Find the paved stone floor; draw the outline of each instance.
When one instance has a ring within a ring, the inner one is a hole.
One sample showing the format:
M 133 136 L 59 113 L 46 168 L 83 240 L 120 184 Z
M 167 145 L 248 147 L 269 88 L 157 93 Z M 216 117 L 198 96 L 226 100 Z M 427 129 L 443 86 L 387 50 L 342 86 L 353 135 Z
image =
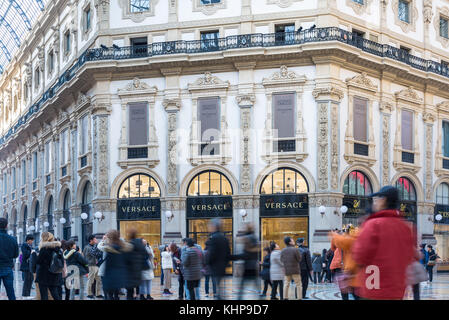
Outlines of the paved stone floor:
M 449 274 L 434 274 L 433 283 L 429 284 L 425 283 L 421 283 L 421 298 L 424 300 L 449 300 Z M 324 284 L 309 284 L 307 295 L 311 300 L 340 300 L 341 296 L 336 284 L 330 283 Z M 177 288 L 178 282 L 176 278 L 172 279 L 173 286 L 171 290 L 174 294 L 171 296 L 163 296 L 160 284 L 160 278 L 155 278 L 153 281 L 152 295 L 155 299 L 170 300 L 177 299 Z M 240 279 L 229 277 L 225 279 L 225 285 L 226 299 L 231 300 L 237 299 L 239 280 Z M 259 299 L 259 291 L 249 286 L 245 286 L 244 295 L 244 299 Z M 22 287 L 21 274 L 16 272 L 15 281 L 15 290 L 17 299 L 22 301 L 21 293 Z M 201 282 L 200 296 L 202 300 L 208 300 L 214 298 L 205 296 L 204 285 L 204 278 Z M 7 298 L 3 284 L 0 290 L 0 300 L 6 300 Z M 413 299 L 411 290 L 407 290 L 406 299 Z M 32 290 L 32 296 L 35 296 L 35 290 Z M 270 289 L 268 289 L 268 294 L 270 293 Z

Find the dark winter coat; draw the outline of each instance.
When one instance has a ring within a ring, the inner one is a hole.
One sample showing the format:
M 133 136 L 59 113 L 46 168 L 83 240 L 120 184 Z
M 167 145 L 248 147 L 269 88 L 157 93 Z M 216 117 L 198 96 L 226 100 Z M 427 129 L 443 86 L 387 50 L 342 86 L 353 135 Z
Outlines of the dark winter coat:
M 247 233 L 241 237 L 244 245 L 243 253 L 231 256 L 233 260 L 244 260 L 244 275 L 253 276 L 257 276 L 258 266 L 258 257 L 259 247 L 257 239 L 254 233 Z
M 14 259 L 18 257 L 19 253 L 17 241 L 15 238 L 7 234 L 6 230 L 0 230 L 0 268 L 13 268 L 14 264 Z
M 209 251 L 210 250 L 207 249 L 203 250 L 203 266 L 202 271 L 203 275 L 207 276 L 211 275 L 211 269 L 209 265 L 207 265 L 208 258 L 209 252 Z
M 36 259 L 36 280 L 40 285 L 47 286 L 59 286 L 63 284 L 62 273 L 50 273 L 49 269 L 51 262 L 53 253 L 56 252 L 62 257 L 63 255 L 61 248 L 61 243 L 58 241 L 52 241 L 50 242 L 41 242 L 39 246 L 40 249 Z
M 104 268 L 104 273 L 102 279 L 103 287 L 105 291 L 121 289 L 127 287 L 127 268 L 126 253 L 132 251 L 133 247 L 131 244 L 125 242 L 121 242 L 121 245 L 112 245 L 105 243 L 98 248 L 107 254 L 105 255 Z
M 271 255 L 269 254 L 267 254 L 264 258 L 262 264 L 262 270 L 260 274 L 261 278 L 264 280 L 269 281 L 270 279 L 270 259 Z
M 302 245 L 298 247 L 298 249 L 301 255 L 301 270 L 309 272 L 312 271 L 311 255 L 309 249 L 304 247 Z
M 312 266 L 313 272 L 317 272 L 321 273 L 323 269 L 322 266 L 323 260 L 321 256 L 322 255 L 318 253 L 314 253 L 313 257 L 312 258 Z
M 284 267 L 285 275 L 287 276 L 292 275 L 296 275 L 300 274 L 300 270 L 301 256 L 298 249 L 293 246 L 287 246 L 286 248 L 282 249 L 281 254 L 280 260 L 282 263 Z
M 198 248 L 194 247 L 188 247 L 183 253 L 181 258 L 183 266 L 183 271 L 184 279 L 188 281 L 193 280 L 200 280 L 202 276 L 201 270 L 203 265 L 203 254 Z
M 30 270 L 30 260 L 32 249 L 30 245 L 29 246 L 26 242 L 24 243 L 23 243 L 21 247 L 22 257 L 22 261 L 20 267 L 20 271 L 27 272 Z
M 126 253 L 127 277 L 127 288 L 132 288 L 140 286 L 142 279 L 142 271 L 148 266 L 147 262 L 149 258 L 149 255 L 141 239 L 133 239 L 129 242 L 132 246 L 132 250 Z
M 83 251 L 83 255 L 84 257 L 87 261 L 89 266 L 97 266 L 98 260 L 100 260 L 102 256 L 102 252 L 98 249 L 97 245 L 93 245 L 89 244 L 87 245 L 86 245 Z
M 80 275 L 84 275 L 88 273 L 89 272 L 88 267 L 88 261 L 78 252 L 74 249 L 70 249 L 72 250 L 66 250 L 64 253 L 64 258 L 67 262 L 67 266 L 73 266 L 71 265 L 78 267 L 80 274 Z
M 223 233 L 219 232 L 215 232 L 211 234 L 208 246 L 208 254 L 206 258 L 206 264 L 210 267 L 210 271 L 212 276 L 221 276 L 225 275 L 227 265 L 228 265 L 231 257 L 231 253 L 228 239 L 227 239 Z
M 36 264 L 38 253 L 39 255 L 39 251 L 38 249 L 31 253 L 31 255 L 29 261 L 29 269 L 34 275 L 36 272 L 37 268 Z

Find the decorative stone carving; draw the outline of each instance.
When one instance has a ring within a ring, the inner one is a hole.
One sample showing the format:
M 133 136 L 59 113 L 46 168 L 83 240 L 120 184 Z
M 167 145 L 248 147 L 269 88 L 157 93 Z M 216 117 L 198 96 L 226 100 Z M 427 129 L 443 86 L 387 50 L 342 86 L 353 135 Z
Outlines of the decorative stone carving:
M 328 100 L 341 101 L 341 100 L 344 96 L 344 94 L 342 90 L 333 86 L 326 86 L 328 87 L 323 87 L 315 88 L 312 92 L 313 97 L 318 101 L 319 100 Z
M 168 175 L 167 179 L 168 191 L 169 194 L 176 194 L 178 190 L 178 178 L 177 165 L 178 161 L 177 148 L 177 114 L 180 109 L 181 105 L 180 99 L 164 99 L 163 104 L 164 108 L 168 113 Z
M 378 86 L 372 82 L 372 80 L 367 77 L 367 72 L 363 72 L 359 75 L 357 75 L 353 77 L 345 79 L 348 86 L 353 86 L 357 88 L 361 88 L 370 91 L 377 92 L 378 88 Z
M 145 11 L 137 12 L 131 12 L 130 9 L 130 0 L 118 0 L 119 6 L 121 7 L 122 11 L 122 19 L 130 19 L 134 22 L 136 23 L 140 23 L 144 21 L 147 17 L 150 17 L 155 16 L 155 8 L 159 0 L 151 0 L 150 2 L 149 9 Z
M 200 89 L 197 87 L 202 87 L 206 88 L 210 86 L 218 86 L 216 85 L 228 87 L 230 85 L 229 81 L 224 81 L 215 76 L 214 76 L 209 72 L 205 72 L 203 77 L 198 78 L 193 84 L 194 85 L 189 85 L 189 90 L 191 90 L 196 87 L 196 89 Z
M 236 97 L 236 100 L 239 106 L 250 106 L 254 105 L 255 99 L 256 101 L 255 95 L 251 94 L 241 94 Z
M 331 127 L 331 187 L 334 191 L 339 189 L 339 182 L 338 184 L 339 176 L 339 144 L 339 105 L 334 103 L 331 106 L 331 122 L 332 120 Z
M 431 201 L 432 199 L 432 162 L 433 154 L 432 150 L 433 140 L 433 125 L 428 123 L 425 125 L 426 131 L 426 168 L 425 177 L 426 200 Z
M 93 117 L 94 127 L 94 150 L 93 163 L 94 181 L 93 185 L 95 190 L 96 197 L 108 197 L 108 191 L 109 163 L 108 136 L 109 123 L 107 115 L 97 115 Z
M 155 86 L 151 87 L 149 85 L 144 82 L 143 82 L 138 78 L 134 78 L 131 84 L 130 82 L 124 89 L 120 89 L 118 90 L 119 94 L 129 92 L 143 90 L 149 90 L 153 88 L 157 88 Z
M 27 87 L 31 88 L 32 84 L 32 67 L 31 63 L 25 63 L 25 82 L 27 86 Z
M 283 84 L 287 82 L 287 83 L 291 83 L 298 82 L 303 83 L 307 80 L 305 76 L 304 75 L 300 76 L 299 76 L 293 71 L 289 71 L 286 65 L 282 65 L 279 72 L 276 72 L 272 74 L 269 78 L 263 78 L 262 82 L 264 86 L 271 85 L 275 85 L 281 83 Z
M 277 5 L 282 8 L 286 8 L 291 6 L 294 2 L 299 2 L 304 0 L 267 0 L 267 4 L 273 4 Z
M 433 14 L 432 7 L 432 0 L 424 0 L 423 5 L 423 17 L 424 21 L 426 24 L 430 24 L 432 19 Z
M 423 101 L 423 99 L 419 97 L 418 93 L 416 92 L 412 86 L 411 86 L 406 89 L 401 90 L 395 93 L 395 95 L 396 99 L 401 100 L 403 100 L 414 103 L 415 104 L 421 104 Z
M 390 115 L 384 113 L 382 116 L 382 185 L 389 185 L 390 177 L 389 171 L 390 169 L 389 158 L 390 160 L 390 151 L 389 153 L 390 147 Z
M 203 4 L 201 0 L 192 0 L 192 4 L 193 6 L 192 11 L 195 12 L 201 12 L 206 15 L 211 15 L 215 14 L 218 10 L 227 8 L 227 0 L 222 0 L 216 3 L 204 4 Z
M 42 72 L 44 72 L 45 66 L 45 57 L 44 46 L 39 46 L 37 47 L 38 51 L 38 60 L 39 70 Z
M 449 46 L 449 39 L 440 35 L 440 20 L 441 16 L 443 16 L 447 19 L 449 19 L 449 8 L 447 7 L 438 7 L 437 9 L 437 13 L 435 16 L 433 24 L 435 29 L 436 34 L 435 35 L 436 40 L 439 41 L 444 48 L 448 48 Z M 430 4 L 430 12 L 432 12 L 431 3 Z M 431 15 L 430 18 L 432 17 Z
M 433 123 L 435 121 L 436 117 L 433 113 L 427 111 L 423 113 L 423 121 L 427 123 Z
M 57 56 L 60 50 L 60 39 L 59 26 L 52 26 L 51 29 L 52 29 L 54 33 L 53 34 L 53 49 L 56 55 Z
M 416 0 L 410 0 L 409 3 L 409 14 L 410 20 L 408 23 L 399 19 L 399 0 L 392 0 L 392 9 L 394 13 L 395 24 L 399 26 L 405 34 L 406 33 L 413 31 L 414 33 L 416 30 L 416 23 L 418 19 L 418 10 L 416 6 Z
M 379 104 L 379 111 L 383 113 L 390 113 L 394 111 L 394 104 L 392 102 L 386 101 L 380 101 Z
M 328 163 L 329 159 L 328 154 L 328 147 L 329 143 L 328 138 L 328 103 L 318 103 L 318 131 L 319 129 L 318 138 L 318 153 L 317 151 L 318 159 L 318 186 L 320 190 L 328 190 Z
M 242 133 L 241 140 L 242 142 L 240 146 L 241 161 L 240 170 L 240 184 L 241 192 L 247 193 L 251 192 L 251 168 L 249 156 L 250 148 L 250 137 L 251 115 L 251 108 L 254 104 L 256 97 L 252 94 L 241 94 L 236 97 L 237 102 L 240 107 L 240 119 L 241 135 Z
M 352 8 L 353 10 L 357 15 L 368 14 L 370 13 L 370 7 L 372 0 L 364 0 L 363 3 L 360 3 L 353 0 L 346 0 L 346 5 Z

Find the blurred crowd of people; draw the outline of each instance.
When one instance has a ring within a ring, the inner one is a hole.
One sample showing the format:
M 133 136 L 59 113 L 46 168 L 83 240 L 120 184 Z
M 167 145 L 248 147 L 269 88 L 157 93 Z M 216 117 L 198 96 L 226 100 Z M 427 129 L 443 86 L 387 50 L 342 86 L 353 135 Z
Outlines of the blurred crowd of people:
M 241 261 L 234 264 L 234 274 L 240 277 L 238 299 L 243 299 L 244 289 L 253 288 L 260 298 L 266 298 L 269 287 L 271 300 L 306 299 L 309 283 L 336 283 L 340 289 L 342 300 L 348 300 L 351 294 L 354 299 L 383 299 L 396 300 L 403 299 L 407 285 L 413 288 L 414 299 L 420 299 L 420 282 L 433 281 L 433 269 L 439 257 L 431 245 L 416 246 L 416 232 L 400 215 L 398 209 L 398 189 L 386 185 L 378 192 L 371 195 L 373 201 L 368 214 L 358 229 L 348 225 L 344 230 L 334 230 L 329 234 L 330 248 L 311 254 L 303 238 L 285 237 L 283 243 L 272 242 L 260 252 L 260 243 L 251 224 L 246 224 L 246 230 L 238 234 L 237 241 L 241 246 L 240 253 L 232 254 L 229 241 L 221 230 L 221 221 L 213 218 L 209 224 L 209 236 L 203 248 L 190 238 L 183 239 L 181 247 L 174 243 L 160 246 L 161 285 L 164 297 L 173 295 L 172 279 L 178 282 L 178 299 L 200 300 L 200 282 L 204 278 L 206 296 L 225 300 L 224 278 L 231 261 Z M 139 239 L 136 229 L 128 229 L 125 241 L 120 236 L 119 230 L 110 230 L 100 241 L 93 235 L 88 238 L 89 243 L 82 251 L 73 240 L 68 241 L 56 239 L 50 232 L 42 232 L 38 249 L 33 247 L 34 236 L 28 235 L 21 246 L 20 265 L 23 283 L 22 298 L 30 297 L 33 283 L 36 289 L 36 300 L 74 300 L 78 291 L 80 300 L 85 299 L 85 288 L 89 299 L 119 300 L 126 289 L 126 299 L 152 300 L 152 282 L 155 277 L 154 270 L 158 267 L 154 250 L 144 239 Z M 6 233 L 7 220 L 0 217 L 0 279 L 4 284 L 9 300 L 16 300 L 13 285 L 13 272 L 14 260 L 20 255 L 17 240 Z

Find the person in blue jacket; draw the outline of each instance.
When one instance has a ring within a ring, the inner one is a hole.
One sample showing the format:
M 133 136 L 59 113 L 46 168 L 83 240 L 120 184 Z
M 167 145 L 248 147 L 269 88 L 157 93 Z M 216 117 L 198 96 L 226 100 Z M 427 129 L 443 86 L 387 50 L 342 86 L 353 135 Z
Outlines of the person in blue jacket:
M 14 274 L 13 269 L 14 265 L 14 261 L 19 255 L 19 250 L 17 240 L 13 237 L 7 234 L 6 228 L 7 230 L 8 221 L 4 218 L 0 218 L 0 283 L 3 282 L 9 300 L 16 300 L 14 289 Z

